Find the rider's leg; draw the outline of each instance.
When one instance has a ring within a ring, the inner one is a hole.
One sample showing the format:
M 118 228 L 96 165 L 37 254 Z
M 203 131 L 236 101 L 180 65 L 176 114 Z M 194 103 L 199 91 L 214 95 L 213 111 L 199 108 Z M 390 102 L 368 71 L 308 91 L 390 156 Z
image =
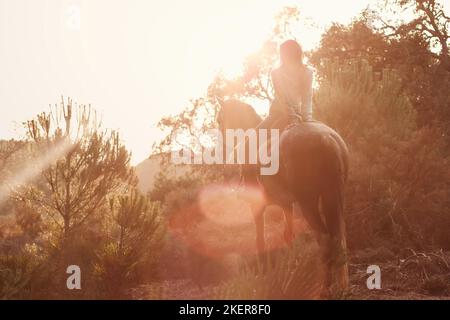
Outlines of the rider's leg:
M 257 127 L 259 129 L 268 129 L 272 128 L 275 123 L 277 119 L 277 117 L 273 115 L 269 114 Z

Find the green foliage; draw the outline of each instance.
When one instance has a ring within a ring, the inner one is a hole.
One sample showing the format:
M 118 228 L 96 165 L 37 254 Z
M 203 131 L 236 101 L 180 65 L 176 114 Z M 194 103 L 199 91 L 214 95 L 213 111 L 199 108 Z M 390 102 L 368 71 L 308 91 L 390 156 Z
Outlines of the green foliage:
M 116 190 L 133 179 L 132 171 L 129 165 L 129 154 L 120 141 L 118 133 L 113 132 L 101 131 L 99 124 L 90 108 L 82 106 L 77 110 L 77 120 L 74 119 L 71 99 L 66 104 L 63 100 L 54 113 L 47 114 L 43 113 L 36 118 L 27 122 L 28 131 L 38 157 L 37 163 L 42 166 L 41 170 L 43 179 L 46 183 L 41 193 L 31 193 L 27 189 L 18 196 L 38 204 L 46 208 L 47 216 L 60 226 L 64 238 L 68 239 L 74 230 L 81 227 L 105 204 L 107 194 Z
M 108 240 L 98 252 L 94 273 L 99 281 L 99 285 L 106 296 L 115 297 L 123 295 L 125 289 L 137 283 L 142 279 L 155 277 L 155 263 L 162 245 L 163 225 L 159 203 L 150 201 L 144 196 L 135 191 L 129 192 L 131 194 L 110 198 L 111 216 L 111 225 L 108 229 Z
M 366 11 L 348 25 L 333 24 L 323 35 L 320 46 L 309 55 L 309 62 L 316 67 L 318 84 L 314 94 L 314 113 L 316 118 L 335 128 L 345 138 L 350 150 L 350 173 L 346 191 L 346 216 L 349 250 L 384 247 L 396 255 L 406 247 L 422 248 L 427 247 L 448 249 L 450 245 L 448 234 L 450 223 L 450 178 L 448 170 L 450 105 L 448 90 L 450 79 L 448 64 L 448 31 L 441 27 L 448 21 L 438 1 L 399 1 L 393 0 L 388 7 L 400 11 L 409 5 L 413 6 L 414 17 L 402 21 L 396 17 L 387 25 L 374 12 Z M 198 126 L 189 126 L 207 115 L 206 128 L 216 124 L 213 120 L 217 110 L 214 104 L 214 96 L 269 103 L 273 97 L 268 76 L 277 59 L 277 44 L 289 34 L 283 21 L 298 17 L 298 12 L 286 10 L 269 39 L 244 65 L 243 74 L 230 80 L 220 74 L 209 87 L 207 97 L 177 117 L 161 123 L 165 129 L 184 127 L 188 134 L 199 134 Z M 292 297 L 301 290 L 291 292 L 283 285 L 292 274 L 288 257 L 279 257 L 267 276 L 249 266 L 222 287 L 218 297 L 225 298 L 243 298 Z M 165 198 L 171 211 L 183 208 L 196 199 L 180 180 L 179 193 Z M 177 188 L 176 184 L 161 180 L 167 188 L 157 187 L 159 195 L 172 188 Z M 438 23 L 434 26 L 430 23 L 433 19 Z M 194 219 L 186 219 L 185 224 Z M 169 137 L 163 144 L 170 142 Z
M 383 69 L 382 80 L 377 80 L 372 68 L 365 60 L 355 60 L 342 63 L 336 62 L 328 64 L 323 74 L 324 79 L 315 95 L 316 117 L 334 128 L 342 135 L 347 142 L 352 143 L 368 135 L 388 133 L 399 139 L 407 137 L 415 127 L 415 112 L 407 97 L 402 93 L 401 81 L 394 70 Z
M 9 140 L 7 141 L 0 141 L 0 181 L 1 181 L 5 178 L 4 176 L 5 172 L 2 171 L 6 169 L 6 167 L 11 165 L 11 161 L 15 161 L 14 157 L 19 151 L 25 147 L 25 141 Z
M 357 20 L 349 25 L 334 24 L 325 31 L 321 38 L 320 46 L 314 50 L 310 56 L 309 62 L 315 66 L 321 77 L 323 69 L 329 65 L 328 61 L 336 61 L 343 62 L 354 59 L 362 59 L 367 60 L 376 71 L 380 71 L 383 68 L 388 66 L 389 60 L 388 44 L 383 35 L 375 32 L 369 25 L 367 21 L 363 20 Z
M 157 250 L 147 251 L 159 233 L 155 228 L 160 225 L 157 205 L 143 203 L 143 197 L 135 195 L 118 200 L 122 209 L 109 222 L 108 197 L 114 193 L 125 193 L 135 185 L 134 173 L 129 163 L 129 154 L 122 144 L 117 133 L 102 130 L 91 108 L 82 106 L 77 110 L 73 110 L 71 99 L 48 114 L 43 113 L 26 123 L 29 135 L 28 147 L 33 160 L 27 164 L 29 169 L 24 175 L 24 179 L 13 195 L 14 227 L 1 226 L 0 267 L 2 271 L 0 287 L 4 289 L 3 296 L 26 298 L 95 298 L 103 295 L 99 288 L 104 284 L 95 275 L 94 265 L 99 255 L 108 256 L 118 228 L 123 231 L 118 254 L 127 266 L 135 264 L 132 271 L 135 275 L 142 259 L 148 262 L 150 254 L 156 254 Z M 83 271 L 83 291 L 71 291 L 66 288 L 66 267 L 73 264 L 79 265 Z M 127 278 L 120 273 L 114 275 L 118 277 L 119 287 L 123 286 L 120 277 Z M 130 207 L 129 201 L 136 205 Z
M 450 219 L 448 215 L 450 190 L 448 169 L 449 153 L 448 127 L 449 119 L 448 107 L 450 102 L 447 88 L 450 80 L 448 65 L 448 50 L 443 45 L 438 52 L 432 44 L 437 38 L 448 39 L 447 31 L 441 27 L 445 19 L 439 3 L 434 1 L 391 1 L 403 6 L 413 6 L 416 16 L 411 22 L 402 22 L 395 18 L 390 21 L 383 20 L 381 14 L 385 11 L 367 13 L 348 26 L 334 25 L 323 35 L 321 46 L 313 52 L 310 61 L 317 67 L 320 77 L 320 86 L 315 95 L 316 111 L 318 118 L 331 125 L 346 139 L 351 151 L 351 168 L 346 198 L 348 235 L 351 248 L 377 247 L 380 242 L 397 251 L 404 246 L 449 248 L 447 235 Z M 437 23 L 433 26 L 429 25 L 432 20 Z M 374 25 L 382 26 L 375 30 Z M 431 28 L 436 30 L 430 35 Z
M 168 175 L 166 171 L 161 171 L 157 176 L 152 188 L 149 192 L 148 195 L 151 200 L 156 201 L 164 202 L 166 198 L 169 193 L 175 190 L 191 188 L 195 188 L 201 185 L 202 179 L 194 174 L 187 174 L 176 177 L 172 177 Z
M 15 212 L 14 220 L 0 221 L 0 299 L 51 298 L 122 298 L 130 286 L 153 280 L 162 269 L 164 276 L 219 279 L 214 273 L 223 275 L 220 262 L 199 253 L 177 239 L 175 233 L 166 232 L 165 222 L 172 223 L 171 228 L 193 228 L 204 219 L 197 201 L 200 185 L 218 180 L 223 172 L 221 167 L 206 166 L 182 176 L 170 177 L 164 172 L 157 179 L 148 199 L 134 191 L 135 177 L 129 163 L 129 155 L 116 132 L 103 131 L 90 107 L 72 108 L 72 101 L 63 101 L 53 112 L 41 114 L 26 124 L 30 138 L 25 142 L 1 142 L 0 147 L 0 181 L 4 182 L 18 153 L 25 145 L 34 155 L 32 163 L 36 174 L 19 189 L 1 212 Z M 449 170 L 450 82 L 447 17 L 438 1 L 388 0 L 402 8 L 412 5 L 414 16 L 407 21 L 383 21 L 373 12 L 366 12 L 349 25 L 333 25 L 324 33 L 320 46 L 309 57 L 318 72 L 318 85 L 314 97 L 316 117 L 336 129 L 348 143 L 351 156 L 350 173 L 346 191 L 346 218 L 348 243 L 351 254 L 356 249 L 385 248 L 387 261 L 408 248 L 450 249 L 450 174 Z M 242 74 L 230 80 L 219 73 L 204 96 L 196 99 L 180 114 L 162 119 L 159 126 L 169 133 L 156 149 L 164 153 L 182 144 L 185 136 L 195 139 L 216 125 L 217 107 L 214 96 L 269 103 L 273 97 L 269 74 L 276 62 L 278 44 L 287 37 L 295 37 L 291 24 L 300 18 L 297 8 L 286 8 L 278 17 L 273 31 L 258 51 L 244 62 Z M 272 252 L 268 270 L 250 263 L 244 264 L 239 273 L 219 286 L 215 296 L 224 299 L 293 299 L 318 297 L 321 280 L 317 252 L 312 252 L 310 243 L 299 241 L 292 250 Z M 65 289 L 66 267 L 70 264 L 80 265 L 83 271 L 83 292 L 69 292 Z M 420 288 L 433 295 L 448 292 L 444 275 L 426 277 Z M 174 213 L 178 215 L 175 222 L 171 220 Z
M 0 255 L 0 299 L 8 299 L 21 298 L 25 297 L 24 293 L 30 282 L 35 262 L 32 257 L 24 254 L 16 254 L 11 256 L 7 255 Z
M 401 92 L 406 95 L 418 114 L 417 123 L 419 127 L 430 126 L 437 126 L 448 138 L 450 119 L 448 109 L 450 102 L 447 88 L 450 82 L 449 56 L 450 52 L 445 44 L 449 38 L 445 26 L 450 20 L 445 15 L 438 1 L 406 1 L 388 0 L 388 8 L 397 12 L 390 21 L 384 16 L 385 8 L 381 8 L 377 11 L 365 11 L 363 15 L 347 26 L 335 24 L 323 34 L 320 47 L 313 51 L 309 61 L 317 68 L 320 79 L 327 78 L 326 71 L 333 62 L 337 61 L 341 63 L 357 60 L 366 60 L 373 69 L 377 78 L 384 77 L 383 72 L 387 69 L 395 69 L 396 77 L 401 78 Z M 415 17 L 410 16 L 401 21 L 404 7 L 414 6 Z M 436 47 L 436 42 L 441 44 Z
M 435 222 L 448 220 L 443 213 L 448 205 L 446 198 L 450 193 L 446 169 L 448 161 L 443 152 L 445 146 L 438 130 L 424 129 L 416 129 L 416 113 L 407 96 L 402 92 L 401 80 L 393 70 L 383 70 L 382 78 L 378 80 L 370 65 L 366 61 L 351 61 L 330 63 L 324 71 L 321 85 L 315 97 L 317 117 L 335 128 L 345 139 L 351 151 L 351 167 L 346 199 L 348 215 L 347 219 L 349 244 L 356 247 L 372 246 L 381 241 L 397 240 L 414 247 L 420 247 L 440 242 L 440 246 L 448 246 L 430 233 L 429 226 Z M 448 226 L 448 222 L 434 230 L 440 234 Z
M 16 220 L 17 224 L 26 235 L 30 237 L 30 239 L 35 239 L 42 234 L 44 227 L 42 219 L 42 215 L 41 211 L 39 207 L 34 206 L 27 201 L 17 201 L 15 204 L 15 210 Z

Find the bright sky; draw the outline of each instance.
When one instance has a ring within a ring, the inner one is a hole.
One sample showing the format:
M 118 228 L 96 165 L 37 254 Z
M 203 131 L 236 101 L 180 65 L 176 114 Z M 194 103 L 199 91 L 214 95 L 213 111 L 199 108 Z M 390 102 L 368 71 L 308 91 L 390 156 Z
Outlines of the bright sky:
M 102 114 L 105 128 L 119 129 L 126 144 L 133 153 L 133 163 L 138 163 L 148 157 L 153 142 L 160 136 L 155 125 L 162 116 L 176 113 L 184 107 L 189 98 L 202 95 L 216 72 L 222 68 L 231 73 L 237 71 L 244 57 L 258 48 L 273 26 L 273 17 L 283 6 L 295 4 L 300 7 L 304 16 L 310 18 L 321 27 L 317 31 L 306 27 L 298 30 L 304 49 L 310 49 L 318 42 L 322 28 L 334 21 L 347 23 L 372 0 L 314 0 L 302 1 L 280 0 L 120 0 L 0 0 L 0 138 L 22 137 L 23 133 L 20 123 L 48 109 L 48 105 L 60 102 L 60 95 L 69 96 L 79 103 L 92 105 Z

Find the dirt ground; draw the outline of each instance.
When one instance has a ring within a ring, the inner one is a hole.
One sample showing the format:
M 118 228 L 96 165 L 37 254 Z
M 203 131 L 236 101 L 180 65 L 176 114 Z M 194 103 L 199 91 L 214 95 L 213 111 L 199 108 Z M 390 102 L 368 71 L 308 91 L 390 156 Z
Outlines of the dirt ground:
M 383 282 L 380 290 L 375 289 L 371 290 L 367 289 L 366 282 L 367 276 L 365 268 L 360 265 L 351 265 L 351 283 L 349 292 L 345 299 L 368 300 L 450 300 L 448 292 L 448 284 L 446 290 L 444 284 L 435 284 L 434 290 L 439 291 L 433 294 L 425 288 L 421 287 L 401 287 L 401 285 L 394 283 L 392 278 L 388 278 L 396 273 L 394 265 L 385 264 L 380 268 L 388 270 L 390 274 L 387 279 Z M 199 286 L 191 279 L 173 279 L 140 286 L 130 291 L 130 298 L 138 300 L 157 299 L 182 300 L 193 300 L 214 299 L 214 292 L 215 286 Z
M 350 277 L 350 287 L 347 293 L 337 299 L 378 300 L 450 300 L 450 252 L 437 252 L 423 253 L 411 252 L 409 256 L 401 259 L 390 256 L 383 250 L 367 250 L 354 253 L 350 257 L 349 271 Z M 194 277 L 188 278 L 175 278 L 158 281 L 151 284 L 142 285 L 131 290 L 129 296 L 133 299 L 177 299 L 181 300 L 190 299 L 194 300 L 209 299 L 214 299 L 216 290 L 221 282 L 207 283 L 201 283 Z M 375 289 L 369 290 L 366 283 L 368 278 L 367 267 L 372 264 L 379 265 L 381 272 L 381 289 Z
M 216 192 L 206 197 L 202 205 L 208 209 L 207 219 L 196 221 L 194 225 L 189 225 L 193 220 L 188 209 L 184 210 L 171 224 L 169 244 L 161 258 L 161 274 L 159 280 L 131 289 L 128 296 L 133 299 L 214 299 L 216 290 L 222 283 L 234 277 L 238 272 L 239 261 L 255 255 L 255 237 L 254 224 L 248 209 L 242 204 L 242 200 L 229 201 L 222 192 Z M 338 299 L 450 299 L 450 252 L 439 251 L 427 252 L 417 252 L 411 249 L 406 249 L 395 253 L 387 248 L 381 246 L 377 248 L 361 250 L 349 250 L 349 266 L 350 286 L 348 291 Z M 284 225 L 284 216 L 280 211 L 273 208 L 266 212 L 265 236 L 268 250 L 284 250 L 285 242 L 283 237 Z M 371 265 L 378 265 L 381 271 L 381 289 L 367 289 L 367 280 L 370 275 L 366 269 Z M 298 239 L 312 234 L 305 223 L 301 218 L 295 218 L 294 231 Z M 305 246 L 316 241 L 311 240 L 300 245 Z M 228 205 L 220 204 L 221 200 Z

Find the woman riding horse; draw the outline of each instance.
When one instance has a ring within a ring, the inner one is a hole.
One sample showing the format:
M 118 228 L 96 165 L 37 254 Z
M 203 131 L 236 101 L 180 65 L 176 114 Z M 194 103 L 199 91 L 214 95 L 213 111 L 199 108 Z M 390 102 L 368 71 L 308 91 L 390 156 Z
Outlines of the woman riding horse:
M 303 63 L 303 51 L 300 45 L 294 40 L 289 40 L 280 45 L 280 57 L 281 65 L 270 73 L 275 94 L 275 97 L 270 108 L 269 115 L 258 127 L 262 129 L 277 128 L 281 129 L 291 120 L 297 118 L 299 113 L 304 121 L 308 121 L 312 120 L 312 96 L 313 70 Z
M 283 129 L 288 124 L 292 124 L 281 133 L 279 141 L 279 170 L 277 174 L 269 176 L 260 175 L 254 165 L 243 165 L 242 174 L 245 185 L 262 188 L 266 196 L 267 201 L 266 205 L 275 204 L 283 208 L 286 220 L 285 237 L 288 244 L 293 241 L 293 204 L 298 204 L 305 219 L 314 231 L 318 243 L 322 249 L 324 263 L 328 270 L 324 288 L 330 289 L 334 283 L 343 290 L 348 286 L 348 272 L 346 258 L 345 226 L 343 216 L 343 188 L 348 174 L 348 151 L 344 141 L 333 129 L 318 121 L 312 121 L 312 109 L 311 102 L 313 73 L 311 69 L 303 64 L 301 47 L 294 41 L 290 40 L 282 44 L 280 50 L 281 66 L 271 74 L 275 92 L 275 98 L 271 106 L 269 116 L 263 121 L 250 105 L 236 100 L 220 101 L 221 107 L 218 117 L 220 130 L 233 129 L 266 129 L 270 128 Z M 264 208 L 256 207 L 252 209 L 255 222 L 257 251 L 264 257 L 265 250 L 264 227 Z M 291 121 L 298 118 L 299 111 L 304 121 Z

